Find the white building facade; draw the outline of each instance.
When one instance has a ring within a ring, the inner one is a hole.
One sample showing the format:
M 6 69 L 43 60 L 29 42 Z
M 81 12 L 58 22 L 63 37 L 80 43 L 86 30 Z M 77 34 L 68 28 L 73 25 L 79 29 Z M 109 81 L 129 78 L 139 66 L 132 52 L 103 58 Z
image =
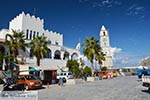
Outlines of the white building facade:
M 105 55 L 105 61 L 102 62 L 102 67 L 107 67 L 109 69 L 113 68 L 113 62 L 111 48 L 110 43 L 109 36 L 108 32 L 104 26 L 103 25 L 100 31 L 100 45 Z
M 40 17 L 31 16 L 30 14 L 26 14 L 23 12 L 17 16 L 9 22 L 9 30 L 7 29 L 2 29 L 0 32 L 0 39 L 5 39 L 5 35 L 9 33 L 10 34 L 12 34 L 12 29 L 16 31 L 23 31 L 25 36 L 27 40 L 26 42 L 30 42 L 35 36 L 41 36 L 43 35 L 47 37 L 47 41 L 49 42 L 49 47 L 48 45 L 49 51 L 45 58 L 41 60 L 41 64 L 40 65 L 43 70 L 49 70 L 58 69 L 64 67 L 66 67 L 66 63 L 68 59 L 79 59 L 80 55 L 80 53 L 79 49 L 71 48 L 64 46 L 63 45 L 63 36 L 62 34 L 47 30 L 44 29 L 44 20 L 39 18 Z M 26 52 L 19 52 L 23 55 L 25 62 L 34 67 L 35 65 L 36 67 L 36 58 L 31 55 L 30 52 L 30 48 L 26 48 Z

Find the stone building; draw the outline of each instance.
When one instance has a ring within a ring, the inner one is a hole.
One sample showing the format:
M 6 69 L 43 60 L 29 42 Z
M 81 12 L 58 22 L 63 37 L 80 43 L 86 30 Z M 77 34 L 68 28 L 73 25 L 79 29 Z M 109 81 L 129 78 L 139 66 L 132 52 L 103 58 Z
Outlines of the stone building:
M 3 48 L 3 52 L 7 53 L 8 50 L 3 43 L 3 42 L 5 39 L 5 35 L 8 34 L 12 34 L 12 29 L 18 31 L 23 31 L 26 38 L 27 39 L 26 42 L 30 42 L 35 36 L 41 36 L 43 35 L 47 37 L 47 40 L 49 43 L 48 47 L 49 49 L 48 53 L 45 58 L 41 60 L 40 69 L 44 71 L 58 70 L 66 67 L 66 63 L 68 59 L 74 59 L 78 60 L 80 55 L 80 53 L 79 49 L 73 48 L 68 47 L 63 45 L 63 34 L 62 34 L 55 32 L 47 30 L 44 29 L 44 20 L 39 18 L 40 17 L 31 16 L 30 14 L 26 14 L 23 12 L 17 16 L 9 22 L 9 29 L 4 29 L 0 30 L 0 47 Z M 21 52 L 20 50 L 19 55 L 20 53 L 23 57 L 23 58 L 27 64 L 33 67 L 36 67 L 36 58 L 30 54 L 30 48 L 26 48 L 26 50 L 25 52 Z M 53 74 L 55 73 L 51 73 L 49 74 Z
M 108 32 L 104 26 L 103 25 L 100 31 L 100 45 L 103 51 L 106 56 L 105 57 L 105 61 L 102 62 L 102 67 L 107 67 L 108 69 L 113 68 L 113 62 L 111 48 L 110 43 L 109 36 Z

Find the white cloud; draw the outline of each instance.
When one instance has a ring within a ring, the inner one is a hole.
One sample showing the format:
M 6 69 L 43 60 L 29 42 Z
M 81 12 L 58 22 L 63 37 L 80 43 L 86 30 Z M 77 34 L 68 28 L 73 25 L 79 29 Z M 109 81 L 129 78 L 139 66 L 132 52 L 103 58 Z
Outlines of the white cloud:
M 117 0 L 102 0 L 100 1 L 95 2 L 92 4 L 96 7 L 104 7 L 108 8 L 118 5 L 122 5 L 120 4 L 122 3 Z
M 127 60 L 123 60 L 122 59 L 121 64 L 127 64 L 129 62 Z
M 103 8 L 104 7 L 109 8 L 117 5 L 121 5 L 122 3 L 118 0 L 91 0 L 93 1 L 89 0 L 79 0 L 79 3 L 86 3 L 87 2 L 91 5 L 93 6 L 91 7 L 98 7 Z
M 81 57 L 84 62 L 85 66 L 87 66 L 91 67 L 91 63 L 90 62 L 87 58 L 86 56 L 82 55 L 80 55 L 80 59 Z
M 111 4 L 112 2 L 112 0 L 103 0 L 101 3 L 104 5 Z
M 143 16 L 143 12 L 145 8 L 143 6 L 136 4 L 131 5 L 129 8 L 128 7 L 126 11 L 127 11 L 126 15 L 139 15 Z
M 117 53 L 121 53 L 122 51 L 122 49 L 120 48 L 114 47 L 110 49 L 112 50 L 111 51 L 113 59 L 116 59 L 115 56 Z
M 113 63 L 114 67 L 126 67 L 133 66 L 137 66 L 140 60 L 140 59 L 139 55 L 136 55 L 132 53 L 122 52 L 124 51 L 120 48 L 115 47 L 111 48 L 111 50 L 113 59 Z

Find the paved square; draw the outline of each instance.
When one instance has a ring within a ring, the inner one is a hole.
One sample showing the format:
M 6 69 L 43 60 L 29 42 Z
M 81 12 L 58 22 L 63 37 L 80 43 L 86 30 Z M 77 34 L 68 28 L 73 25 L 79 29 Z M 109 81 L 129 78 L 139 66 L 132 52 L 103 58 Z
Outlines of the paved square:
M 150 98 L 150 93 L 146 88 L 142 86 L 142 81 L 141 81 L 136 77 L 138 76 L 128 76 L 124 77 L 117 77 L 112 79 L 93 81 L 95 82 L 87 82 L 82 84 L 70 85 L 69 85 L 62 87 L 55 85 L 56 86 L 52 86 L 48 89 L 39 90 L 38 94 L 39 100 L 149 100 Z

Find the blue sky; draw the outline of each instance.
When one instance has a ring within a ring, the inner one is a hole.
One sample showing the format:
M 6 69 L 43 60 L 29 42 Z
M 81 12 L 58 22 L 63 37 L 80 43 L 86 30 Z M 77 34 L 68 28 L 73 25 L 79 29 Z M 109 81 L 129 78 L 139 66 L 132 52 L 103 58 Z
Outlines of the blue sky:
M 150 30 L 149 25 L 150 27 L 150 0 L 31 0 L 27 2 L 27 0 L 1 0 L 0 9 L 0 29 L 4 28 L 8 28 L 9 21 L 17 15 L 23 11 L 26 13 L 30 13 L 31 15 L 35 14 L 35 16 L 39 17 L 44 19 L 44 28 L 50 30 L 58 32 L 64 35 L 64 45 L 74 48 L 77 44 L 80 39 L 81 45 L 85 41 L 85 37 L 89 37 L 93 36 L 99 40 L 99 32 L 102 25 L 105 25 L 109 32 L 111 45 L 113 49 L 114 54 L 114 67 L 135 66 L 143 59 L 150 55 L 150 33 L 149 35 Z

